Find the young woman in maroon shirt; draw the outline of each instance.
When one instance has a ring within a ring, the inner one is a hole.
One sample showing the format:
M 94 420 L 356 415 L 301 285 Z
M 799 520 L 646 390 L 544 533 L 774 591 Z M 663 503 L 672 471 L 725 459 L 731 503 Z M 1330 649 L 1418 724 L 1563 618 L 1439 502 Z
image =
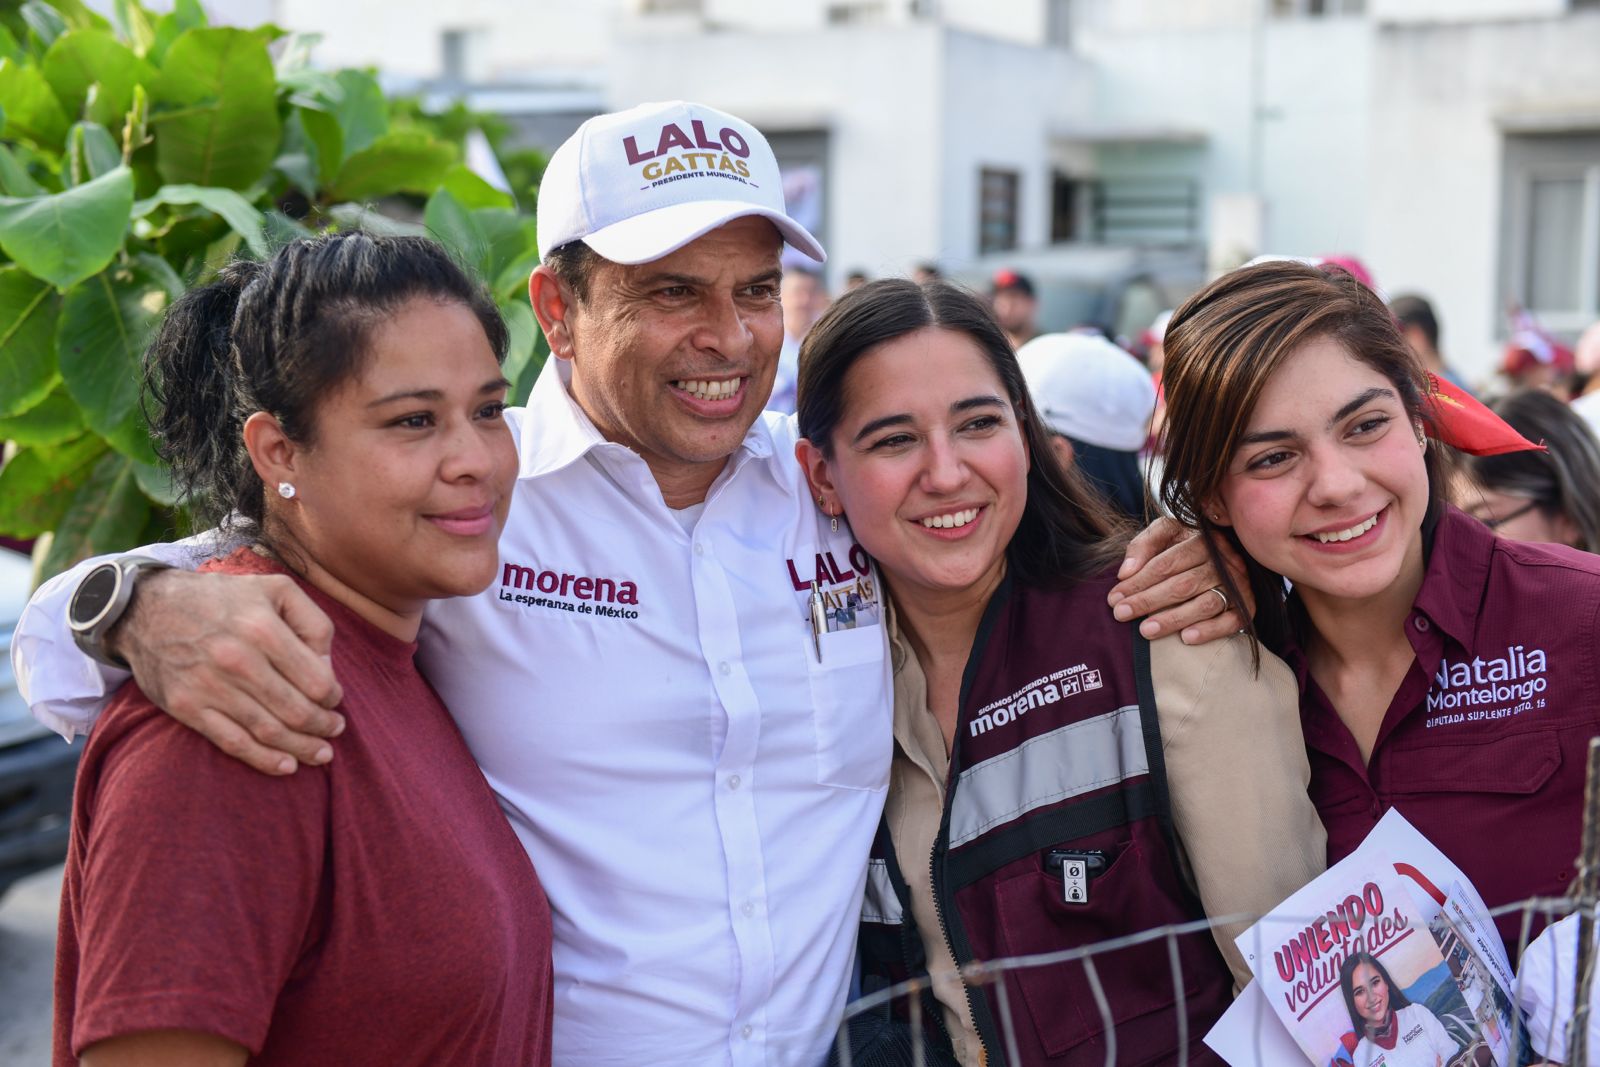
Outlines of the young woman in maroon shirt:
M 1459 404 L 1434 396 L 1381 299 L 1347 273 L 1271 261 L 1227 274 L 1191 298 L 1174 316 L 1166 336 L 1167 461 L 1161 495 L 1173 514 L 1208 537 L 1243 549 L 1258 609 L 1252 629 L 1299 674 L 1313 799 L 1328 830 L 1330 863 L 1351 852 L 1388 808 L 1394 806 L 1462 868 L 1492 907 L 1565 892 L 1578 851 L 1587 738 L 1599 729 L 1600 683 L 1592 658 L 1600 606 L 1600 558 L 1568 549 L 1503 540 L 1443 502 L 1442 458 L 1427 432 L 1460 424 Z M 1499 920 L 1514 956 L 1523 933 L 1520 911 Z
M 505 329 L 491 300 L 431 241 L 348 234 L 291 243 L 264 264 L 237 262 L 175 303 L 146 356 L 160 448 L 201 514 L 229 517 L 234 543 L 203 568 L 302 586 L 333 622 L 330 654 L 347 723 L 337 762 L 278 778 L 257 773 L 165 714 L 130 681 L 93 731 L 79 772 L 58 950 L 54 1060 L 58 1065 L 379 1063 L 550 1063 L 550 911 L 532 867 L 443 705 L 411 662 L 422 607 L 429 599 L 477 593 L 493 578 L 517 457 L 503 418 Z

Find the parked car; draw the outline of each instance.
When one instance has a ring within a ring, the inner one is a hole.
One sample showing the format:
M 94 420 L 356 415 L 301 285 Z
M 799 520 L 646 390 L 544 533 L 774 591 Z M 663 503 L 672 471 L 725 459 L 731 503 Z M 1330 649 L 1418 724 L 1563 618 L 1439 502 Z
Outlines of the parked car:
M 28 556 L 0 547 L 0 896 L 19 879 L 62 862 L 67 852 L 74 777 L 82 743 L 68 744 L 34 719 L 19 692 L 11 664 L 10 649 L 15 626 L 31 590 L 32 567 Z

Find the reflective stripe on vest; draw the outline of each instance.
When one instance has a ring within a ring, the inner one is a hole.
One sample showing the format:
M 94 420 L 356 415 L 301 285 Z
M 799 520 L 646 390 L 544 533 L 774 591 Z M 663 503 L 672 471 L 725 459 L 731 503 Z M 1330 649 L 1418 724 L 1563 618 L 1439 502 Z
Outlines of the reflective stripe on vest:
M 888 871 L 887 860 L 880 858 L 869 858 L 862 917 L 863 922 L 891 925 L 903 925 L 904 917 L 901 901 L 896 893 Z
M 1138 705 L 1129 705 L 1028 739 L 1014 749 L 967 768 L 959 776 L 949 822 L 949 848 L 957 848 L 1040 807 L 1149 773 Z

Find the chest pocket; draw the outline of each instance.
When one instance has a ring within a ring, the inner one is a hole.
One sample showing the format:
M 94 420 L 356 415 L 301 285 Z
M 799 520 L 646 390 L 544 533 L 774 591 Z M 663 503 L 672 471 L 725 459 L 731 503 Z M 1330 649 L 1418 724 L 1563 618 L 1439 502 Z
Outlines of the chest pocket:
M 892 709 L 890 704 L 887 643 L 882 625 L 872 625 L 820 635 L 821 662 L 808 632 L 805 638 L 816 740 L 817 780 L 825 785 L 859 789 L 886 789 L 892 750 Z
M 1431 743 L 1426 745 L 1394 746 L 1385 754 L 1384 785 L 1389 793 L 1399 796 L 1424 795 L 1438 793 L 1476 793 L 1530 796 L 1543 791 L 1562 764 L 1562 752 L 1556 733 L 1546 730 L 1503 739 L 1454 744 Z

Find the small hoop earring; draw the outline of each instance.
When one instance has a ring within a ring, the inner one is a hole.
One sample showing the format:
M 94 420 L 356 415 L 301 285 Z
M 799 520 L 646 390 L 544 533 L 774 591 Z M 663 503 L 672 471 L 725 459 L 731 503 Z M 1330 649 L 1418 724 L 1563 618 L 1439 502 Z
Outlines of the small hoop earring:
M 839 527 L 837 515 L 830 517 L 830 525 L 831 531 L 836 533 Z
M 277 491 L 280 496 L 285 499 L 293 499 L 296 495 L 296 488 L 291 482 L 283 481 L 277 484 Z

